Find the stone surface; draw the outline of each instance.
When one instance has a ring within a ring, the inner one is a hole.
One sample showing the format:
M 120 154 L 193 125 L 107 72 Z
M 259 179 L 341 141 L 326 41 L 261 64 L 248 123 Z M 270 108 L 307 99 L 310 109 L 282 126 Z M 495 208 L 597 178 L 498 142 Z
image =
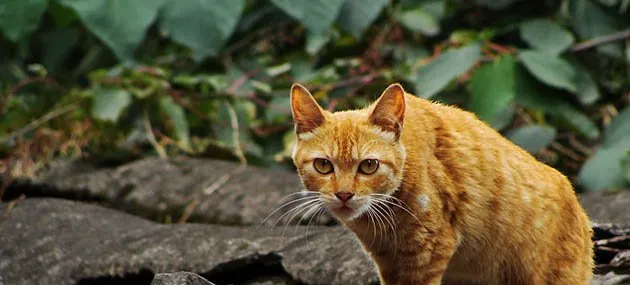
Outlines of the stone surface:
M 217 284 L 248 284 L 270 280 L 281 280 L 287 284 L 367 284 L 376 282 L 377 278 L 374 268 L 351 234 L 339 227 L 310 227 L 308 237 L 305 233 L 306 227 L 290 228 L 283 233 L 283 228 L 264 228 L 257 231 L 250 227 L 233 227 L 216 225 L 186 224 L 163 225 L 118 211 L 91 204 L 51 198 L 30 198 L 20 202 L 10 210 L 7 203 L 0 204 L 0 262 L 0 272 L 6 284 L 17 285 L 45 284 L 72 285 L 112 281 L 111 284 L 131 284 L 122 282 L 132 280 L 134 284 L 149 284 L 154 273 L 182 271 L 194 272 Z
M 168 217 L 176 221 L 194 200 L 196 205 L 189 221 L 230 225 L 255 225 L 261 222 L 280 205 L 289 200 L 281 200 L 287 195 L 300 191 L 302 187 L 296 174 L 290 171 L 270 170 L 248 167 L 242 172 L 230 175 L 239 165 L 235 163 L 217 160 L 178 157 L 165 160 L 150 158 L 136 161 L 114 168 L 99 168 L 85 162 L 57 161 L 40 173 L 33 179 L 19 179 L 9 187 L 4 200 L 17 197 L 21 193 L 31 196 L 61 197 L 87 201 L 98 201 L 119 209 L 154 220 L 163 221 Z M 630 223 L 630 191 L 621 191 L 613 194 L 599 193 L 587 193 L 580 195 L 580 201 L 593 221 L 626 224 Z M 204 194 L 204 189 L 223 179 L 226 175 L 231 176 L 227 182 L 210 194 Z M 334 224 L 334 219 L 326 213 L 319 218 L 313 220 L 313 224 Z M 285 222 L 272 218 L 265 221 L 267 225 Z
M 626 285 L 630 284 L 630 275 L 624 274 L 617 274 L 613 272 L 610 272 L 606 274 L 601 278 L 601 285 Z
M 176 272 L 174 273 L 162 273 L 156 274 L 153 280 L 150 285 L 215 285 L 197 274 L 189 272 Z
M 616 193 L 603 193 L 599 192 L 593 193 L 585 193 L 580 195 L 580 201 L 587 212 L 592 221 L 599 222 L 605 222 L 630 225 L 630 190 L 626 190 L 624 191 L 620 191 Z
M 38 196 L 70 198 L 74 200 L 97 201 L 125 211 L 157 221 L 178 220 L 188 206 L 196 205 L 188 221 L 234 225 L 258 225 L 274 210 L 284 202 L 283 198 L 302 189 L 298 176 L 294 172 L 247 167 L 243 172 L 234 173 L 240 164 L 225 161 L 182 157 L 165 160 L 154 158 L 148 158 L 113 168 L 98 168 L 86 162 L 59 161 L 52 164 L 32 179 L 19 179 L 8 188 L 4 201 L 24 193 L 27 197 Z M 313 220 L 313 224 L 330 224 L 334 220 L 326 214 Z M 266 220 L 268 225 L 285 222 L 277 222 L 276 216 Z M 229 175 L 227 182 L 223 184 L 216 182 L 224 180 Z M 208 188 L 216 189 L 206 194 Z

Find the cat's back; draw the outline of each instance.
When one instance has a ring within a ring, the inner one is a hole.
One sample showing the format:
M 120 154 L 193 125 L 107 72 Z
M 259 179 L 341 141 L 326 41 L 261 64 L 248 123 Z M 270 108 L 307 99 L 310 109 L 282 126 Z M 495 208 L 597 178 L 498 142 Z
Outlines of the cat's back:
M 404 130 L 402 137 L 410 157 L 408 168 L 412 173 L 427 166 L 426 177 L 413 173 L 408 177 L 421 177 L 433 183 L 423 187 L 432 187 L 445 199 L 445 203 L 455 205 L 452 211 L 456 227 L 461 234 L 461 246 L 450 265 L 448 277 L 452 280 L 476 278 L 483 284 L 555 284 L 552 280 L 584 280 L 584 277 L 576 278 L 562 275 L 569 271 L 590 274 L 592 249 L 588 219 L 578 202 L 572 186 L 566 177 L 556 170 L 539 161 L 480 120 L 473 114 L 454 107 L 433 103 L 408 94 L 406 98 L 407 108 Z M 509 280 L 499 274 L 507 269 L 521 280 Z M 530 280 L 531 276 L 549 276 L 542 280 Z M 490 272 L 486 276 L 477 272 Z M 554 264 L 565 264 L 561 268 Z

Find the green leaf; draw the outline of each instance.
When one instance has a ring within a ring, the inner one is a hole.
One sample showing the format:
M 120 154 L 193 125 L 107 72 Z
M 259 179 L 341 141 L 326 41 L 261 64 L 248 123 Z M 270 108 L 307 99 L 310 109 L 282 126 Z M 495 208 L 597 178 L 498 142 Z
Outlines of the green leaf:
M 388 2 L 388 0 L 345 0 L 340 12 L 337 20 L 340 26 L 357 38 L 360 38 L 365 29 L 375 20 Z
M 274 4 L 306 27 L 309 31 L 316 33 L 323 33 L 327 31 L 337 17 L 345 0 L 271 0 Z
M 557 116 L 563 120 L 570 125 L 573 129 L 577 131 L 586 137 L 590 139 L 594 139 L 598 138 L 600 134 L 599 130 L 596 125 L 587 115 L 573 107 L 567 103 L 555 106 L 558 110 Z
M 165 0 L 137 0 L 133 1 L 121 0 L 58 0 L 60 4 L 72 8 L 78 15 L 87 28 L 107 45 L 111 49 L 120 60 L 132 60 L 134 51 L 143 40 L 147 29 L 155 19 L 159 10 L 165 2 Z
M 79 39 L 79 31 L 76 29 L 57 29 L 44 34 L 41 37 L 42 46 L 47 47 L 42 50 L 42 63 L 49 72 L 54 72 L 70 53 Z
M 269 103 L 269 107 L 265 110 L 265 119 L 270 123 L 282 123 L 287 122 L 290 118 L 291 114 L 290 103 L 290 96 L 274 96 Z
M 407 11 L 403 12 L 398 18 L 402 25 L 412 31 L 424 34 L 428 36 L 432 36 L 437 35 L 440 31 L 440 27 L 438 22 L 432 15 L 425 12 L 420 9 L 414 9 Z
M 577 98 L 582 104 L 587 105 L 591 105 L 600 98 L 600 93 L 596 83 L 591 74 L 590 71 L 581 64 L 576 60 L 572 60 L 571 64 L 576 72 L 575 81 L 575 85 L 577 89 Z
M 620 17 L 610 14 L 602 7 L 592 0 L 569 0 L 569 9 L 570 19 L 573 27 L 583 40 L 588 40 L 614 33 L 628 27 L 629 24 L 627 19 L 625 20 Z M 598 52 L 617 57 L 622 57 L 623 53 L 621 43 L 617 42 L 601 45 L 597 47 Z
M 622 159 L 621 163 L 622 173 L 627 183 L 630 183 L 630 151 L 628 152 L 626 152 L 626 154 L 624 158 Z
M 494 9 L 504 9 L 511 5 L 518 0 L 474 0 L 474 1 L 477 5 L 486 7 Z
M 522 51 L 518 54 L 526 68 L 539 80 L 551 86 L 567 90 L 573 93 L 577 93 L 577 88 L 575 82 L 576 72 L 572 66 L 568 62 L 557 56 L 542 52 L 534 51 Z
M 92 101 L 92 107 L 91 112 L 93 117 L 99 120 L 117 122 L 123 110 L 129 106 L 132 101 L 131 96 L 125 89 L 103 89 L 99 88 L 94 91 L 94 95 Z
M 61 5 L 56 1 L 52 1 L 48 7 L 47 12 L 50 16 L 54 22 L 55 28 L 68 28 L 75 23 L 79 21 L 79 19 L 76 13 L 73 9 Z
M 487 122 L 491 122 L 503 109 L 515 99 L 516 95 L 515 73 L 516 64 L 515 60 L 512 56 L 508 55 L 496 61 L 486 65 L 476 70 L 472 77 L 470 84 L 471 90 L 470 109 L 477 114 L 479 118 Z
M 523 23 L 520 28 L 521 37 L 529 44 L 538 50 L 554 54 L 560 54 L 572 45 L 575 40 L 572 34 L 562 27 L 554 22 L 544 19 L 538 19 Z
M 161 29 L 169 33 L 173 40 L 192 49 L 195 60 L 199 61 L 208 56 L 216 56 L 220 50 L 232 33 L 237 24 L 245 5 L 245 0 L 222 1 L 220 0 L 206 0 L 202 1 L 194 0 L 171 0 L 164 6 L 162 18 L 160 25 Z
M 618 144 L 614 146 L 601 148 L 591 157 L 586 161 L 580 171 L 578 176 L 580 184 L 590 191 L 598 191 L 621 188 L 627 185 L 622 170 L 621 160 L 630 150 L 630 142 L 623 144 Z
M 608 126 L 605 131 L 603 147 L 596 152 L 593 156 L 586 161 L 579 174 L 580 182 L 588 189 L 592 191 L 597 191 L 607 189 L 621 188 L 626 185 L 628 181 L 626 180 L 627 170 L 623 167 L 630 151 L 630 107 L 626 107 Z
M 446 52 L 420 70 L 415 80 L 415 88 L 418 96 L 424 98 L 430 98 L 440 91 L 452 80 L 468 71 L 474 65 L 481 54 L 479 44 L 472 44 L 462 48 L 452 49 Z
M 330 33 L 322 33 L 324 34 L 314 33 L 309 31 L 308 33 L 307 31 L 306 44 L 306 50 L 308 54 L 313 55 L 317 54 L 331 39 Z
M 30 36 L 37 28 L 44 12 L 48 4 L 48 0 L 3 0 L 0 4 L 0 29 L 8 39 L 14 42 L 17 42 Z
M 263 149 L 251 139 L 249 127 L 253 125 L 252 122 L 255 118 L 255 112 L 256 108 L 251 101 L 239 100 L 231 104 L 236 116 L 238 127 L 237 133 L 240 147 L 245 152 L 258 156 L 262 156 Z M 230 114 L 228 104 L 227 102 L 222 102 L 219 107 L 215 115 L 217 118 L 216 122 L 212 127 L 214 132 L 217 136 L 218 141 L 221 142 L 222 146 L 234 149 L 234 134 L 232 117 Z
M 619 113 L 612 121 L 605 130 L 604 135 L 604 146 L 609 147 L 613 146 L 617 144 L 624 144 L 630 145 L 630 107 L 627 107 Z
M 161 96 L 159 103 L 161 109 L 169 118 L 175 130 L 176 137 L 185 148 L 190 148 L 190 140 L 189 127 L 183 107 L 175 103 L 170 96 Z
M 506 138 L 507 137 L 516 144 L 531 153 L 535 153 L 546 147 L 550 143 L 552 142 L 556 134 L 556 129 L 552 127 L 548 126 L 538 125 L 529 125 L 514 129 L 506 133 Z
M 599 131 L 596 125 L 590 118 L 567 102 L 563 100 L 563 95 L 556 89 L 550 88 L 538 82 L 529 74 L 525 71 L 523 67 L 517 66 L 515 74 L 516 92 L 516 103 L 532 109 L 540 110 L 554 117 L 562 120 L 568 124 L 570 128 L 576 130 L 582 135 L 592 139 L 599 137 Z

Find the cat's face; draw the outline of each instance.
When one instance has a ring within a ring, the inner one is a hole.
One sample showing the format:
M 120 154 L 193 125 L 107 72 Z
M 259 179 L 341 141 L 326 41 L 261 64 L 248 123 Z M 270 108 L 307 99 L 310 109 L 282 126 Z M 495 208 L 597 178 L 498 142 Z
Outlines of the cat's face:
M 400 85 L 391 85 L 383 94 L 376 103 L 365 109 L 361 110 L 332 113 L 323 110 L 304 87 L 296 84 L 292 87 L 291 102 L 297 137 L 297 143 L 294 150 L 293 159 L 306 190 L 318 192 L 320 201 L 336 216 L 343 221 L 350 221 L 371 210 L 376 211 L 401 184 L 405 158 L 405 150 L 400 139 L 405 111 L 404 91 Z

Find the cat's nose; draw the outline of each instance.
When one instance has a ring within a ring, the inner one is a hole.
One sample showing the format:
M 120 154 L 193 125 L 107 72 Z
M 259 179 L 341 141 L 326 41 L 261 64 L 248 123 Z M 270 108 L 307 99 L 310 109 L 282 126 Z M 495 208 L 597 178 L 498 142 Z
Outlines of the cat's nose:
M 347 192 L 339 192 L 335 193 L 335 195 L 338 199 L 344 202 L 345 202 L 351 199 L 354 195 L 353 193 Z

